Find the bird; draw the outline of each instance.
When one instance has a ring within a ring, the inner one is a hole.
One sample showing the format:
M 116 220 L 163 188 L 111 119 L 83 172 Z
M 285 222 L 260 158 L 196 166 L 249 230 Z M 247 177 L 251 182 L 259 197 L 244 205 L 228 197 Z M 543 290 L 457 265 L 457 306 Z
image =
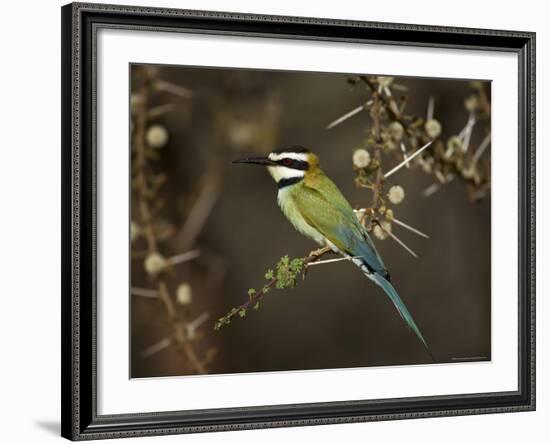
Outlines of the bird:
M 305 147 L 299 145 L 272 151 L 268 156 L 252 157 L 234 160 L 233 163 L 265 166 L 277 185 L 277 198 L 278 204 L 284 214 L 297 231 L 322 247 L 328 247 L 335 253 L 347 258 L 361 270 L 363 274 L 384 290 L 402 318 L 418 338 L 434 362 L 435 358 L 409 310 L 392 284 L 390 275 L 367 230 L 359 221 L 352 207 L 336 185 L 321 169 L 318 156 Z

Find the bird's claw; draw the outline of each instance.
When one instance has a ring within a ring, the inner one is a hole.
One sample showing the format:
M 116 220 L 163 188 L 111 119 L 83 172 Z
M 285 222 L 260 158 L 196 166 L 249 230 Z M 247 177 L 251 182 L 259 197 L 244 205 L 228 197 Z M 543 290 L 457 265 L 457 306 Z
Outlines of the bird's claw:
M 309 256 L 313 258 L 313 260 L 309 262 L 314 262 L 316 261 L 322 256 L 327 253 L 331 251 L 331 248 L 329 247 L 324 247 L 319 249 L 318 249 L 311 252 Z

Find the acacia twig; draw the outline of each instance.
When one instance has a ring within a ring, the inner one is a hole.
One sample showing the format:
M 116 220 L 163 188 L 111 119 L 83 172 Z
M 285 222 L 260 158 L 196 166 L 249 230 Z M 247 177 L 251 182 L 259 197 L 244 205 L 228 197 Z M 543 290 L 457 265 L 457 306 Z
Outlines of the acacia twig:
M 225 315 L 219 318 L 214 325 L 214 329 L 218 330 L 225 325 L 229 324 L 236 316 L 245 317 L 250 308 L 258 309 L 261 301 L 270 290 L 274 288 L 281 289 L 294 287 L 297 283 L 297 277 L 306 271 L 309 266 L 318 261 L 325 255 L 333 251 L 330 247 L 326 247 L 310 252 L 307 256 L 290 260 L 286 255 L 279 261 L 274 270 L 268 270 L 265 276 L 267 282 L 258 292 L 254 289 L 249 289 L 249 299 L 238 306 L 233 308 Z
M 148 178 L 148 165 L 146 137 L 149 115 L 148 103 L 153 81 L 145 70 L 144 78 L 139 93 L 140 97 L 136 112 L 136 127 L 134 144 L 136 155 L 136 160 L 134 172 L 135 176 L 134 182 L 137 193 L 140 218 L 140 225 L 143 231 L 147 244 L 147 251 L 149 255 L 158 253 L 158 245 L 153 220 L 153 211 L 150 205 L 151 193 Z M 185 336 L 185 322 L 178 315 L 173 301 L 169 294 L 167 285 L 162 272 L 152 277 L 156 282 L 158 297 L 162 303 L 169 321 L 172 327 L 172 338 L 168 344 L 175 342 L 178 349 L 196 372 L 201 374 L 206 373 L 206 368 L 198 358 L 192 346 Z M 188 257 L 193 256 L 194 252 L 187 252 Z

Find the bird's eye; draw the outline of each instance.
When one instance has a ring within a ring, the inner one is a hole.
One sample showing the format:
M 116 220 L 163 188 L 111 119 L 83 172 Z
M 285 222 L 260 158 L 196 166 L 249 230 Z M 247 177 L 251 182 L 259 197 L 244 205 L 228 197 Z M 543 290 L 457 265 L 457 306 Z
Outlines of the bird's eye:
M 292 160 L 288 158 L 284 158 L 286 159 L 283 159 L 283 165 L 288 166 L 290 166 L 292 164 Z

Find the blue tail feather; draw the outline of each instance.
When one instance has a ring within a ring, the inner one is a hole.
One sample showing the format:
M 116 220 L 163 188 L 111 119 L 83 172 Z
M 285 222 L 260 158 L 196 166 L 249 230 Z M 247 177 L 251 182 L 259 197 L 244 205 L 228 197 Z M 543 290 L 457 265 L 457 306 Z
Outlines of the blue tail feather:
M 391 300 L 401 316 L 417 336 L 424 346 L 427 351 L 435 362 L 436 360 L 431 351 L 427 343 L 415 322 L 411 314 L 398 294 L 392 284 L 379 274 L 374 273 L 368 276 L 375 281 L 384 290 Z

